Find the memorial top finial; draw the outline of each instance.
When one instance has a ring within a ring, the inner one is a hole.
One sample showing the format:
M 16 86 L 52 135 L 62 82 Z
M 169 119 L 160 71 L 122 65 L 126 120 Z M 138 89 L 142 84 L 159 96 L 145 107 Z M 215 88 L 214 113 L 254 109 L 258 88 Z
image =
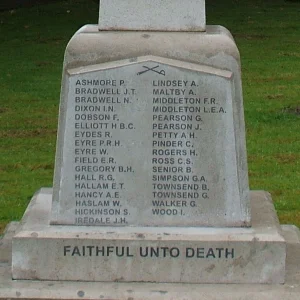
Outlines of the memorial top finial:
M 119 31 L 123 30 L 158 31 L 205 31 L 206 24 L 205 7 L 205 0 L 190 0 L 188 1 L 176 0 L 100 0 L 99 26 L 99 30 Z

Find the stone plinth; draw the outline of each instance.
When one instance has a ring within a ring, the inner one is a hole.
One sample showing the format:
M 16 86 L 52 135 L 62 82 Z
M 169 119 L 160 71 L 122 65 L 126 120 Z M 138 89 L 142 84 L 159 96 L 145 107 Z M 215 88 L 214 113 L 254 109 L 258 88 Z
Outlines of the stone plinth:
M 206 20 L 205 11 L 205 0 L 189 0 L 186 4 L 182 5 L 182 0 L 116 0 L 100 0 L 99 25 L 99 30 L 117 30 L 121 31 L 128 30 L 167 31 L 205 31 Z
M 13 239 L 12 262 L 12 273 L 14 279 L 20 279 L 92 281 L 114 281 L 127 282 L 136 281 L 147 282 L 192 283 L 284 283 L 285 259 L 286 255 L 285 244 L 270 198 L 266 193 L 252 193 L 253 224 L 252 228 L 209 228 L 141 227 L 99 227 L 49 226 L 52 190 L 44 189 L 35 195 L 23 219 L 20 229 Z
M 198 34 L 195 41 L 195 33 L 150 33 L 128 32 L 124 33 L 108 32 L 97 32 L 96 26 L 85 26 L 73 37 L 66 50 L 60 113 L 60 120 L 54 184 L 52 224 L 62 225 L 121 226 L 179 226 L 244 227 L 250 224 L 249 194 L 247 170 L 243 109 L 241 89 L 239 54 L 231 35 L 223 27 L 209 27 L 205 34 Z M 185 52 L 186 47 L 192 47 L 196 52 Z
M 98 282 L 43 281 L 35 280 L 12 280 L 11 275 L 11 240 L 13 235 L 17 232 L 16 227 L 17 223 L 9 227 L 4 236 L 0 241 L 0 300 L 17 299 L 35 300 L 50 299 L 56 300 L 81 299 L 111 299 L 126 300 L 130 298 L 141 300 L 149 299 L 172 300 L 182 299 L 199 300 L 239 300 L 244 299 L 267 300 L 298 300 L 300 297 L 300 236 L 298 227 L 286 225 L 282 226 L 282 232 L 287 244 L 286 277 L 285 284 L 273 284 L 269 285 L 263 284 L 177 284 L 155 283 L 128 283 L 114 282 L 102 284 Z M 259 197 L 265 198 L 264 193 L 258 192 Z M 267 203 L 260 200 L 261 204 Z

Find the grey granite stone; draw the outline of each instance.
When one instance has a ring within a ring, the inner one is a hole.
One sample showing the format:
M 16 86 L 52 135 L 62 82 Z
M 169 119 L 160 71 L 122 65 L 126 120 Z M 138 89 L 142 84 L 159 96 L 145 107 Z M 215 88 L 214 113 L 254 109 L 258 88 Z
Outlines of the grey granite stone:
M 0 250 L 1 248 L 0 255 L 0 265 L 3 264 L 11 263 L 11 253 L 12 251 L 11 246 L 11 242 L 12 238 L 17 231 L 17 229 L 19 226 L 19 222 L 12 222 L 7 225 L 7 226 L 4 233 L 4 237 L 3 235 L 2 239 L 0 235 Z
M 43 190 L 36 194 L 24 216 L 22 228 L 13 238 L 12 262 L 12 274 L 14 279 L 19 279 L 91 281 L 157 282 L 182 283 L 284 283 L 286 250 L 281 231 L 269 194 L 262 192 L 252 192 L 252 208 L 257 218 L 253 220 L 253 226 L 249 228 L 207 228 L 185 227 L 86 227 L 49 225 L 51 202 L 51 195 L 50 190 Z
M 148 30 L 171 31 L 205 31 L 206 20 L 205 11 L 205 0 L 190 0 L 183 4 L 181 0 L 113 0 L 100 0 L 99 25 L 99 30 Z
M 104 283 L 94 282 L 50 281 L 28 280 L 12 280 L 11 273 L 11 263 L 0 264 L 0 300 L 17 299 L 35 300 L 49 299 L 58 300 L 81 299 L 111 299 L 126 300 L 130 299 L 145 300 L 155 299 L 162 300 L 180 300 L 184 299 L 191 300 L 276 300 L 300 300 L 300 250 L 299 229 L 294 226 L 285 225 L 282 229 L 282 233 L 287 243 L 287 253 L 286 280 L 285 284 L 191 284 L 157 283 L 140 283 L 108 282 Z M 4 259 L 9 262 L 9 252 L 7 248 L 7 243 L 3 243 L 0 247 L 0 253 L 6 253 L 7 257 Z M 11 241 L 11 237 L 5 236 L 6 239 Z M 259 193 L 263 199 L 262 193 Z
M 197 35 L 197 45 L 193 45 L 195 34 L 161 33 L 130 33 L 94 33 L 95 27 L 87 26 L 74 35 L 67 48 L 65 58 L 54 188 L 52 224 L 124 226 L 250 226 L 249 196 L 243 112 L 239 59 L 238 52 L 230 34 L 222 27 L 210 27 L 207 33 Z M 199 56 L 194 58 L 182 49 L 182 45 L 197 49 Z M 129 47 L 139 44 L 139 54 Z M 177 55 L 171 53 L 176 47 Z M 167 39 L 161 44 L 163 38 Z M 136 41 L 142 39 L 142 43 Z
M 142 300 L 147 299 L 171 300 L 175 299 L 200 300 L 271 300 L 298 300 L 300 296 L 300 248 L 299 229 L 294 226 L 283 225 L 282 229 L 282 233 L 287 243 L 287 253 L 286 280 L 285 284 L 273 284 L 269 285 L 263 284 L 183 284 L 149 283 L 128 283 L 114 282 L 110 283 L 88 282 L 21 280 L 12 280 L 10 258 L 11 254 L 7 247 L 11 242 L 10 233 L 3 238 L 9 242 L 0 244 L 0 253 L 7 255 L 3 259 L 7 262 L 6 264 L 0 263 L 0 300 L 17 299 L 35 300 L 44 299 L 62 300 L 77 299 L 118 299 L 122 300 L 135 299 Z M 260 192 L 256 194 L 259 202 L 267 196 Z

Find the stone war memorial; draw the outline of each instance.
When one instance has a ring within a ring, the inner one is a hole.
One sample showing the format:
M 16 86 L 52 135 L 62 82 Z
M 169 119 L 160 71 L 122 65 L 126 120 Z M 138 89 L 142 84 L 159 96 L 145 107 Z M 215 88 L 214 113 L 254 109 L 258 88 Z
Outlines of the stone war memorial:
M 270 195 L 263 191 L 249 191 L 241 76 L 241 66 L 239 52 L 230 32 L 220 25 L 206 25 L 205 0 L 101 0 L 98 25 L 87 25 L 78 30 L 68 44 L 64 58 L 56 156 L 53 188 L 41 188 L 33 197 L 20 223 L 10 223 L 0 244 L 0 299 L 223 299 L 278 299 L 293 300 L 300 299 L 300 235 L 297 227 L 290 225 L 280 225 Z

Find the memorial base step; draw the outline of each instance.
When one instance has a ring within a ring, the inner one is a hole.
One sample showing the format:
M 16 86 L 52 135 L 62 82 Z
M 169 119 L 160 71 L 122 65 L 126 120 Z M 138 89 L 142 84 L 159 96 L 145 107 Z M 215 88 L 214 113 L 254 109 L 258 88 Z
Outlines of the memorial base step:
M 160 300 L 180 300 L 184 299 L 189 300 L 239 300 L 243 299 L 268 300 L 296 300 L 300 299 L 300 244 L 299 230 L 296 226 L 284 225 L 282 227 L 283 238 L 285 238 L 287 247 L 287 254 L 285 279 L 285 284 L 182 284 L 150 283 L 90 282 L 50 281 L 28 280 L 12 280 L 11 267 L 11 241 L 12 237 L 15 233 L 17 223 L 13 223 L 9 225 L 5 235 L 0 242 L 0 300 L 17 299 L 31 300 L 48 299 L 59 300 L 76 299 L 111 299 L 126 300 L 130 299 L 141 300 L 155 299 Z
M 25 280 L 80 281 L 117 282 L 153 282 L 176 283 L 263 283 L 276 284 L 283 283 L 285 274 L 286 242 L 281 234 L 281 229 L 269 194 L 264 192 L 251 192 L 251 196 L 253 223 L 251 228 L 210 228 L 188 227 L 119 227 L 67 226 L 49 225 L 50 219 L 52 189 L 41 189 L 33 198 L 13 239 L 12 250 L 12 275 L 14 279 Z

